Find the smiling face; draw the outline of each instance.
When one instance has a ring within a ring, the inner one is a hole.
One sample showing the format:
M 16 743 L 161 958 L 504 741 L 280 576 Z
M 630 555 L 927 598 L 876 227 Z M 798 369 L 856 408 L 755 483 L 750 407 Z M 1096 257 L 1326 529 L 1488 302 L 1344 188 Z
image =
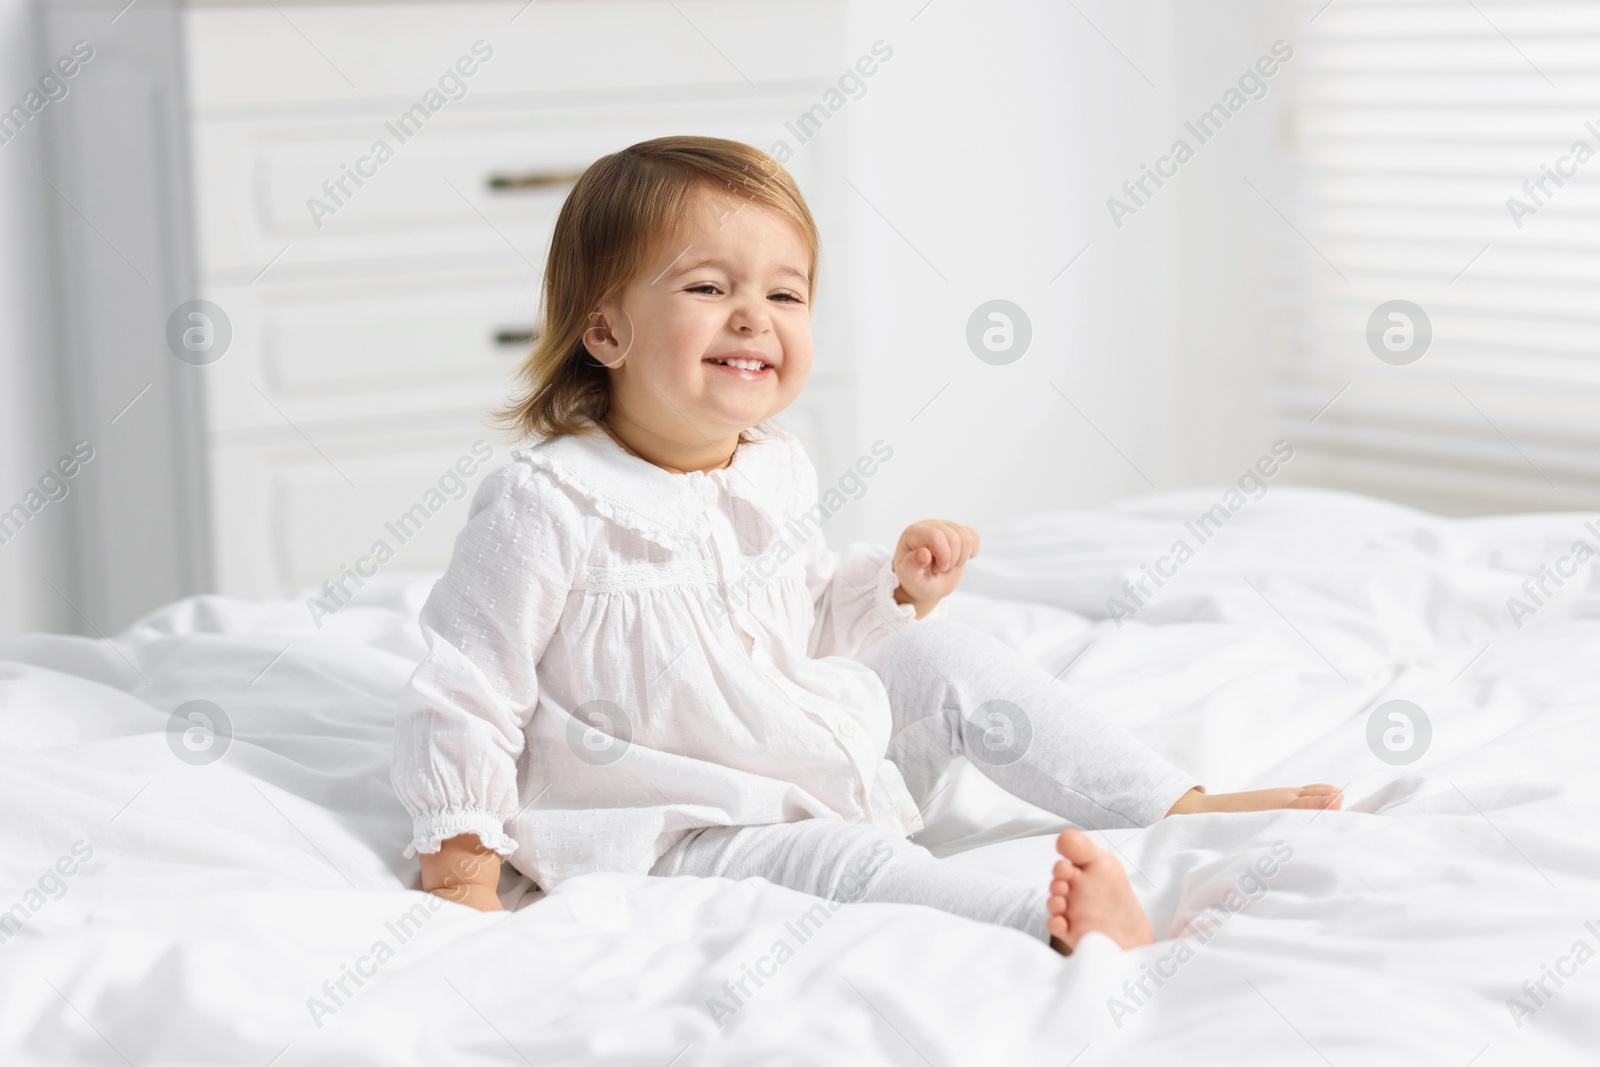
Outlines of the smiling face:
M 688 218 L 652 266 L 594 314 L 583 342 L 592 356 L 609 368 L 612 430 L 644 458 L 679 470 L 721 465 L 732 453 L 740 433 L 787 408 L 802 391 L 812 363 L 807 247 L 794 226 L 773 211 L 703 187 Z

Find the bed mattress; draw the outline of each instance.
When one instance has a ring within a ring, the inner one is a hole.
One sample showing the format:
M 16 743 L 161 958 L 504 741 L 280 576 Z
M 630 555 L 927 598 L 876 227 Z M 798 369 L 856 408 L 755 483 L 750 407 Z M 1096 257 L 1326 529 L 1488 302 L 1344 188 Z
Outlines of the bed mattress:
M 400 858 L 410 827 L 388 784 L 394 699 L 423 650 L 415 619 L 432 576 L 385 575 L 319 628 L 301 598 L 258 603 L 205 595 L 161 607 L 110 641 L 35 633 L 0 645 L 0 1062 L 30 1064 L 673 1064 L 1466 1064 L 1595 1063 L 1600 1056 L 1600 580 L 1578 544 L 1600 547 L 1595 515 L 1555 514 L 1448 520 L 1350 494 L 1277 487 L 1198 539 L 1188 528 L 1217 498 L 1207 491 L 1143 495 L 1104 509 L 1054 513 L 990 530 L 950 611 L 1091 694 L 1106 711 L 1215 791 L 1326 780 L 1346 789 L 1344 811 L 1191 816 L 1096 837 L 1120 856 L 1162 942 L 1128 953 L 1093 935 L 1067 960 L 1021 934 L 912 906 L 846 905 L 802 929 L 793 922 L 816 902 L 765 882 L 584 876 L 545 896 L 507 878 L 508 913 L 486 916 L 415 892 L 417 864 Z M 1058 819 L 1010 798 L 960 763 L 918 838 L 942 856 L 1040 881 L 1047 877 Z

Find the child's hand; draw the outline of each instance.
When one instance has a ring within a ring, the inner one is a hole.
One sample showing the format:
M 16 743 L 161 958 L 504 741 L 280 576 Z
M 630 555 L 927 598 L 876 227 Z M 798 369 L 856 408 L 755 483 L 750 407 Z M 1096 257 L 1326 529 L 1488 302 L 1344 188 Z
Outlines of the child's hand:
M 484 911 L 504 910 L 496 894 L 501 863 L 498 853 L 483 847 L 477 834 L 464 834 L 442 841 L 438 852 L 419 855 L 423 889 L 437 896 Z
M 915 605 L 917 618 L 922 618 L 958 585 L 967 561 L 979 553 L 979 536 L 973 528 L 944 520 L 923 520 L 906 528 L 894 551 L 893 568 L 900 585 L 894 592 L 897 603 Z

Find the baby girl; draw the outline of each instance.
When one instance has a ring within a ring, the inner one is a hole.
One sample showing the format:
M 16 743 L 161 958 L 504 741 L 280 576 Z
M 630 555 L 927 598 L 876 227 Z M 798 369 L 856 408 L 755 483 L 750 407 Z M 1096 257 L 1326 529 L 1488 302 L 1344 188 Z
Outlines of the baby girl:
M 952 758 L 963 754 L 1000 787 L 1081 827 L 1140 827 L 1177 813 L 1338 807 L 1340 792 L 1326 785 L 1213 795 L 995 638 L 937 616 L 980 544 L 976 530 L 944 519 L 914 522 L 891 549 L 860 543 L 835 552 L 803 518 L 817 505 L 817 476 L 798 442 L 770 421 L 798 398 L 810 372 L 819 236 L 795 182 L 771 157 L 744 144 L 701 136 L 647 140 L 593 163 L 573 188 L 557 219 L 544 282 L 543 329 L 522 373 L 526 389 L 507 417 L 535 443 L 485 480 L 420 620 L 430 650 L 403 692 L 392 781 L 415 826 L 407 856 L 420 855 L 423 889 L 483 910 L 495 910 L 502 857 L 545 889 L 585 872 L 755 877 L 823 898 L 922 904 L 1023 931 L 1067 953 L 1093 931 L 1129 948 L 1153 937 L 1120 863 L 1076 829 L 1062 832 L 1052 879 L 1032 884 L 937 859 L 910 841 Z

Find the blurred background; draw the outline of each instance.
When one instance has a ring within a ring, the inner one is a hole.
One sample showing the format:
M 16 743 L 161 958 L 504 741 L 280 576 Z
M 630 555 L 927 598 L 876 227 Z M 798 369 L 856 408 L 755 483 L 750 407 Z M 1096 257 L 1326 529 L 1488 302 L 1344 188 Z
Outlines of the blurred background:
M 548 0 L 478 3 L 0 2 L 0 363 L 0 638 L 35 628 L 111 634 L 148 609 L 192 592 L 281 597 L 354 572 L 442 567 L 474 484 L 517 446 L 487 424 L 536 328 L 546 239 L 569 182 L 597 157 L 653 135 L 695 133 L 737 138 L 777 154 L 801 184 L 823 231 L 813 383 L 784 421 L 806 438 L 825 487 L 881 441 L 894 455 L 828 523 L 829 541 L 892 540 L 907 521 L 940 515 L 978 526 L 1160 490 L 1233 483 L 1281 440 L 1294 450 L 1270 482 L 1330 486 L 1448 514 L 1600 508 L 1600 301 L 1600 5 L 1549 1 L 1204 0 Z

